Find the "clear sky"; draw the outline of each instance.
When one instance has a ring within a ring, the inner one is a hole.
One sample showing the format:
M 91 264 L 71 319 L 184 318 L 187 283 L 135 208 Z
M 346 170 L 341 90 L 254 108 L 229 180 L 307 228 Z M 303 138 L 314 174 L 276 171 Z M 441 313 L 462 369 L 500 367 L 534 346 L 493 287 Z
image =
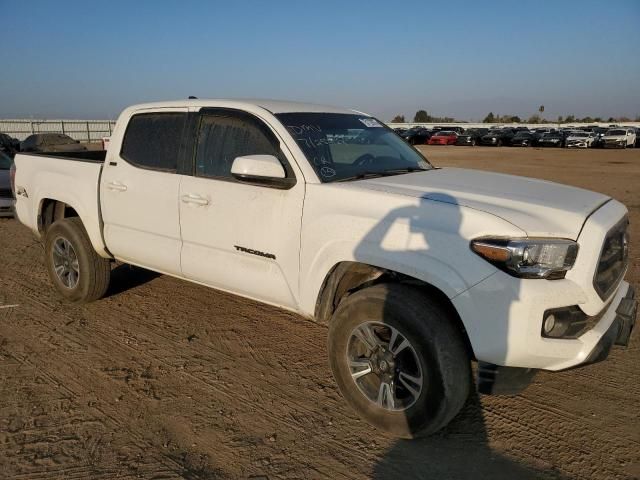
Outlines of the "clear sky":
M 434 1 L 276 1 L 192 1 L 132 0 L 126 1 L 0 0 L 2 68 L 0 79 L 0 118 L 17 117 L 52 118 L 114 118 L 127 104 L 198 96 L 202 98 L 254 97 L 309 101 L 339 105 L 363 110 L 387 120 L 399 113 L 411 118 L 417 109 L 424 108 L 431 114 L 478 120 L 490 112 L 528 117 L 543 103 L 548 119 L 567 114 L 602 116 L 640 116 L 640 0 Z

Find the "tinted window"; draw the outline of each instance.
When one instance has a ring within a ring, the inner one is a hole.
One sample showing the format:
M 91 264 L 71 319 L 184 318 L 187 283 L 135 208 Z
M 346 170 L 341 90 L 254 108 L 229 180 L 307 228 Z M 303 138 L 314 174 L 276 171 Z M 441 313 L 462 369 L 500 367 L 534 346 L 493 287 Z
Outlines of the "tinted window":
M 121 155 L 124 159 L 133 164 L 141 167 L 175 172 L 177 168 L 177 162 L 184 128 L 187 117 L 186 113 L 172 112 L 162 113 L 139 114 L 131 117 L 123 141 Z
M 200 122 L 196 154 L 196 176 L 232 178 L 231 169 L 234 159 L 240 156 L 259 154 L 274 155 L 282 161 L 280 153 L 279 143 L 275 137 L 262 122 L 249 115 L 238 112 L 203 113 Z

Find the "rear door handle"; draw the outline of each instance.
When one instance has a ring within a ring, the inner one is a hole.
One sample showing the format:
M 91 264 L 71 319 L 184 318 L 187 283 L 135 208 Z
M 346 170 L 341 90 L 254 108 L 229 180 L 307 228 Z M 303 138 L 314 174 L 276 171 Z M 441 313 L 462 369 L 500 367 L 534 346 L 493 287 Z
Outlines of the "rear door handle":
M 122 183 L 117 181 L 113 181 L 108 183 L 107 186 L 110 190 L 117 191 L 125 191 L 127 190 L 127 186 Z
M 181 199 L 183 203 L 199 205 L 200 206 L 205 206 L 209 205 L 209 200 L 199 195 L 193 194 L 182 195 Z

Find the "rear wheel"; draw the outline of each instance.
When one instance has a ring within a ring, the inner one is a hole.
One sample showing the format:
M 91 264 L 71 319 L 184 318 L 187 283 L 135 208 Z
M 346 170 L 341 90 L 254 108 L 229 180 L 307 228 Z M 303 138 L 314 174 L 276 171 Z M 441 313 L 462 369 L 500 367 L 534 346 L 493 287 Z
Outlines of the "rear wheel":
M 468 396 L 471 382 L 470 361 L 460 333 L 447 313 L 437 304 L 412 287 L 393 284 L 382 284 L 360 290 L 341 302 L 332 318 L 329 331 L 329 352 L 331 368 L 340 390 L 346 400 L 362 418 L 378 428 L 394 435 L 409 438 L 433 433 L 446 425 L 460 411 Z
M 47 231 L 45 242 L 45 260 L 48 273 L 55 288 L 65 299 L 77 303 L 84 303 L 99 299 L 105 294 L 109 284 L 111 271 L 110 261 L 99 256 L 95 251 L 80 220 L 77 216 L 56 221 Z

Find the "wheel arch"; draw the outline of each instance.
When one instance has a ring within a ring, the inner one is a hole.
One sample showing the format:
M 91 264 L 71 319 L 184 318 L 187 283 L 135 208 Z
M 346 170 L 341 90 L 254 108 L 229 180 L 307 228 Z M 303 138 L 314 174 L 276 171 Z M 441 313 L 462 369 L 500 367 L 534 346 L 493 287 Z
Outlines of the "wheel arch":
M 112 258 L 106 249 L 102 236 L 101 225 L 97 219 L 95 226 L 88 222 L 90 215 L 73 202 L 63 200 L 49 196 L 43 196 L 39 201 L 37 213 L 37 230 L 41 238 L 44 238 L 48 229 L 54 222 L 62 219 L 75 217 L 79 218 L 88 235 L 93 247 L 99 255 L 105 258 Z
M 328 324 L 340 302 L 355 292 L 372 285 L 383 283 L 393 283 L 406 285 L 420 291 L 438 304 L 448 313 L 450 318 L 460 333 L 470 358 L 475 358 L 469 335 L 465 326 L 457 310 L 447 295 L 439 288 L 427 282 L 393 270 L 355 261 L 343 261 L 338 263 L 327 273 L 317 297 L 314 315 L 315 320 L 322 324 Z

